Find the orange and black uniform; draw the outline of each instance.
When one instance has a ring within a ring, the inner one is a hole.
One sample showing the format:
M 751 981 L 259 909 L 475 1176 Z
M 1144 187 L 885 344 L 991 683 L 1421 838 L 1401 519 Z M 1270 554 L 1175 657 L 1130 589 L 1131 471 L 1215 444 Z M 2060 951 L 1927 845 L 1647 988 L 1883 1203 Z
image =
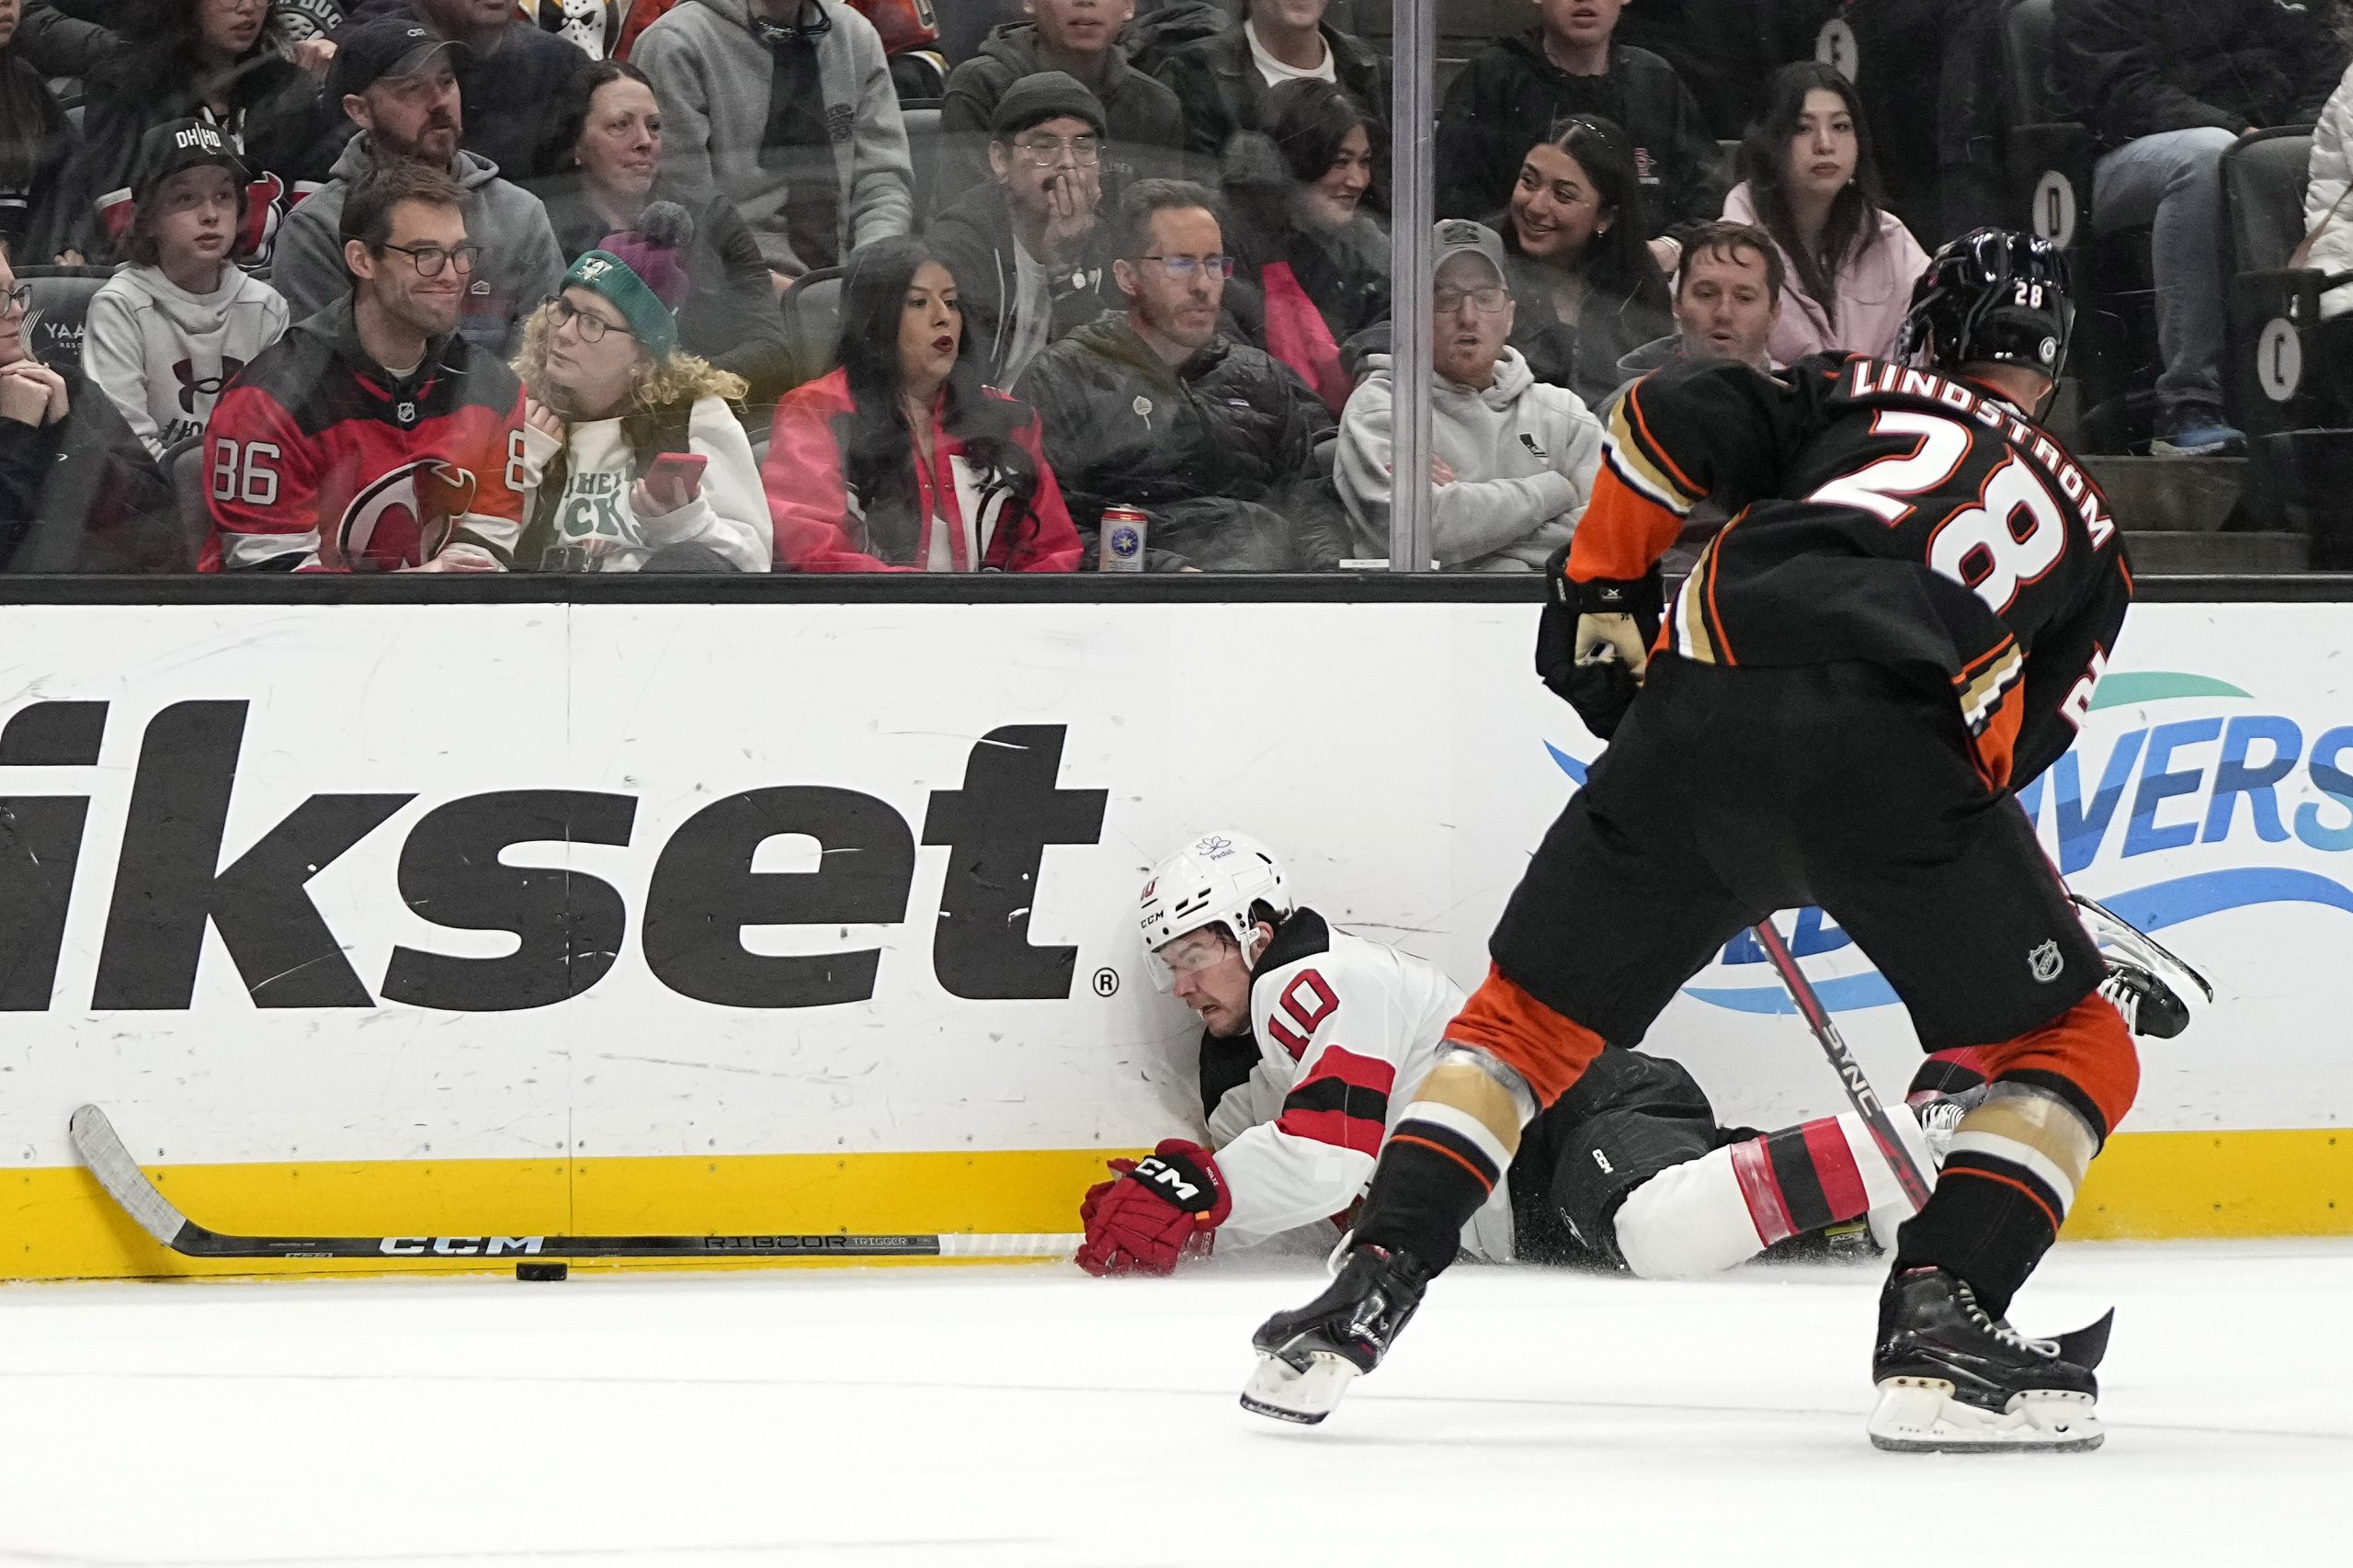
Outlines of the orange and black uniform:
M 2105 968 L 2011 793 L 2067 749 L 2131 595 L 2120 529 L 2098 487 L 2053 438 L 1985 386 L 1873 359 L 1820 357 L 1771 377 L 1728 363 L 1679 363 L 1636 384 L 1615 413 L 1605 467 L 1566 562 L 1572 597 L 1589 612 L 1615 608 L 1674 541 L 1692 506 L 1711 496 L 1733 518 L 1702 551 L 1661 627 L 1643 694 L 1530 863 L 1491 941 L 1494 972 L 1448 1033 L 1514 1067 L 1546 1105 L 1576 1083 L 1603 1044 L 1637 1045 L 1678 986 L 1733 935 L 1778 909 L 1818 903 L 1850 932 L 1904 1001 L 1926 1050 L 1982 1046 L 1990 1074 L 2059 1098 L 2101 1140 L 2131 1103 L 2138 1066 L 2122 1018 L 2095 991 Z M 2034 1162 L 1958 1153 L 1904 1245 L 1971 1282 L 1998 1312 L 2052 1238 L 2069 1199 Z M 1358 1239 L 1408 1246 L 1440 1233 L 1375 1182 Z

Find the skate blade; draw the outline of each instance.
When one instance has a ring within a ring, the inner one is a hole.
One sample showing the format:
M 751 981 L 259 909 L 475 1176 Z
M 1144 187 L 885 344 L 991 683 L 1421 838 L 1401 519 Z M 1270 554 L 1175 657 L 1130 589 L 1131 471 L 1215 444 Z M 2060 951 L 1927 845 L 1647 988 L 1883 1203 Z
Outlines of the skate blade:
M 2030 1391 L 2013 1395 L 2004 1412 L 1994 1412 L 1954 1399 L 1951 1383 L 1943 1380 L 1898 1377 L 1880 1382 L 1878 1401 L 1868 1426 L 1874 1447 L 1894 1452 L 1970 1453 L 2081 1452 L 2099 1448 L 2105 1436 L 2092 1395 L 2058 1391 Z
M 1336 1406 L 1349 1383 L 1360 1374 L 1357 1366 L 1330 1352 L 1303 1352 L 1304 1368 L 1277 1355 L 1264 1351 L 1239 1400 L 1243 1408 L 1254 1414 L 1289 1423 L 1310 1426 L 1321 1423 Z

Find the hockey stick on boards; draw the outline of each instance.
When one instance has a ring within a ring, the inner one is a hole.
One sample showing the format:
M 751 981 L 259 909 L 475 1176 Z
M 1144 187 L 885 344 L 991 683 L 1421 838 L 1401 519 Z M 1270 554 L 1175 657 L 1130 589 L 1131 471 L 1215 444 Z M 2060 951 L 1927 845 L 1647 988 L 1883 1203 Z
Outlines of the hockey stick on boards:
M 182 1214 L 142 1172 L 99 1107 L 85 1105 L 74 1112 L 69 1122 L 70 1138 L 85 1164 L 116 1203 L 158 1243 L 184 1256 L 216 1258 L 498 1257 L 529 1258 L 874 1257 L 918 1256 L 1018 1258 L 1068 1256 L 1082 1239 L 1075 1233 L 916 1234 L 878 1235 L 825 1233 L 681 1236 L 563 1236 L 558 1235 L 333 1237 L 237 1236 L 214 1232 Z
M 1768 917 L 1752 928 L 1795 1006 L 1822 1047 L 1854 1109 L 1861 1116 L 1915 1212 L 1925 1207 L 1932 1183 L 1896 1132 L 1885 1108 L 1829 1014 L 1801 971 L 1797 961 Z

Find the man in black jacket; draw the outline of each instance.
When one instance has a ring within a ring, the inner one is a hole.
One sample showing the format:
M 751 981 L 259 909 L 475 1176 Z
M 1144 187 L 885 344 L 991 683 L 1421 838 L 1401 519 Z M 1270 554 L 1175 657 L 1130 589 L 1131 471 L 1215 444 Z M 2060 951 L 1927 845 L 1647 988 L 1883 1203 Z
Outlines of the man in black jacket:
M 1103 510 L 1109 506 L 1141 506 L 1148 515 L 1146 565 L 1150 570 L 1302 570 L 1336 565 L 1343 551 L 1337 502 L 1319 475 L 1318 446 L 1335 430 L 1332 414 L 1293 370 L 1259 349 L 1232 341 L 1219 331 L 1222 298 L 1232 265 L 1208 190 L 1186 182 L 1147 179 L 1131 187 L 1121 201 L 1111 250 L 1113 278 L 1127 304 L 1046 348 L 1032 361 L 1016 391 L 1040 415 L 1044 448 L 1091 563 Z
M 1437 147 L 1437 204 L 1439 216 L 1483 218 L 1503 210 L 1526 153 L 1571 114 L 1598 115 L 1628 131 L 1647 206 L 1647 235 L 1719 218 L 1727 188 L 1722 154 L 1698 102 L 1669 63 L 1649 51 L 1613 41 L 1617 17 L 1627 0 L 1540 0 L 1543 23 L 1525 37 L 1504 40 L 1475 57 L 1449 88 L 1440 114 Z
M 191 555 L 176 518 L 171 487 L 113 403 L 72 365 L 52 369 L 29 357 L 22 335 L 30 284 L 19 284 L 5 256 L 0 256 L 0 571 L 14 573 L 117 573 L 187 571 Z
M 2261 128 L 2314 121 L 2346 62 L 2326 6 L 2265 0 L 2059 0 L 2055 14 L 2059 45 L 2086 122 L 2105 150 L 2095 169 L 2093 220 L 2100 233 L 2153 223 L 2152 259 L 2157 292 L 2162 404 L 2154 453 L 2168 456 L 2222 455 L 2242 447 L 2244 438 L 2222 416 L 2220 368 L 2225 314 L 2220 159 L 2237 138 Z
M 965 327 L 963 353 L 977 359 L 989 384 L 1009 388 L 1040 349 L 1101 313 L 1105 264 L 1098 213 L 1108 117 L 1097 98 L 1074 78 L 1061 72 L 1040 72 L 1014 82 L 996 103 L 987 152 L 992 181 L 968 191 L 934 222 L 928 240 L 957 281 Z
M 1258 128 L 1260 105 L 1268 89 L 1289 79 L 1315 78 L 1329 81 L 1354 96 L 1374 118 L 1373 145 L 1384 145 L 1391 94 L 1390 62 L 1362 40 L 1324 23 L 1328 0 L 1245 0 L 1243 24 L 1182 49 L 1163 66 L 1160 79 L 1176 94 L 1186 119 L 1185 146 L 1203 174 L 1213 174 L 1228 140 L 1240 131 Z

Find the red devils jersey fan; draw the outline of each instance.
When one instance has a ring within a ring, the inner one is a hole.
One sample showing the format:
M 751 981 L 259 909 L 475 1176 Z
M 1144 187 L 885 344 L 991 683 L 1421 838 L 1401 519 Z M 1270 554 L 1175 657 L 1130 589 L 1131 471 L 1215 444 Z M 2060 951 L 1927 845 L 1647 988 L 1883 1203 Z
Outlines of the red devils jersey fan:
M 1608 1041 L 1636 1045 L 1678 986 L 1733 935 L 1779 908 L 1818 903 L 1855 937 L 1904 1002 L 1926 1050 L 1981 1045 L 1986 1096 L 1961 1120 L 1929 1203 L 1901 1228 L 1874 1346 L 1873 1442 L 1898 1449 L 2092 1448 L 2100 1440 L 2093 1371 L 2105 1334 L 2030 1340 L 2006 1322 L 2012 1298 L 2051 1244 L 2091 1159 L 2134 1098 L 2139 1066 L 2124 1018 L 2098 991 L 2105 967 L 2010 792 L 2061 754 L 2084 711 L 2131 595 L 2118 528 L 2096 486 L 2032 417 L 2063 366 L 2074 318 L 2061 256 L 2029 236 L 1979 230 L 1944 248 L 1918 285 L 1894 363 L 1809 358 L 1775 378 L 1736 364 L 1693 362 L 1646 378 L 1620 403 L 1605 468 L 1564 563 L 1578 658 L 1617 658 L 1643 684 L 1603 756 L 1536 852 L 1491 941 L 1493 965 L 1384 1148 L 1339 1276 L 1321 1299 L 1263 1325 L 1246 1406 L 1287 1420 L 1322 1420 L 1352 1377 L 1375 1366 L 1451 1254 L 1461 1221 L 1486 1202 L 1532 1117 L 1574 1087 Z M 1734 517 L 1701 553 L 1650 651 L 1627 606 L 1695 502 L 1711 495 Z M 1558 616 L 1539 667 L 1563 661 Z
M 522 521 L 522 388 L 512 372 L 455 333 L 478 248 L 468 242 L 460 189 L 442 170 L 401 161 L 377 168 L 355 187 L 341 216 L 345 259 L 353 285 L 350 296 L 297 325 L 243 370 L 219 401 L 205 432 L 210 507 L 215 528 L 201 562 L 205 570 L 480 571 L 503 569 Z

